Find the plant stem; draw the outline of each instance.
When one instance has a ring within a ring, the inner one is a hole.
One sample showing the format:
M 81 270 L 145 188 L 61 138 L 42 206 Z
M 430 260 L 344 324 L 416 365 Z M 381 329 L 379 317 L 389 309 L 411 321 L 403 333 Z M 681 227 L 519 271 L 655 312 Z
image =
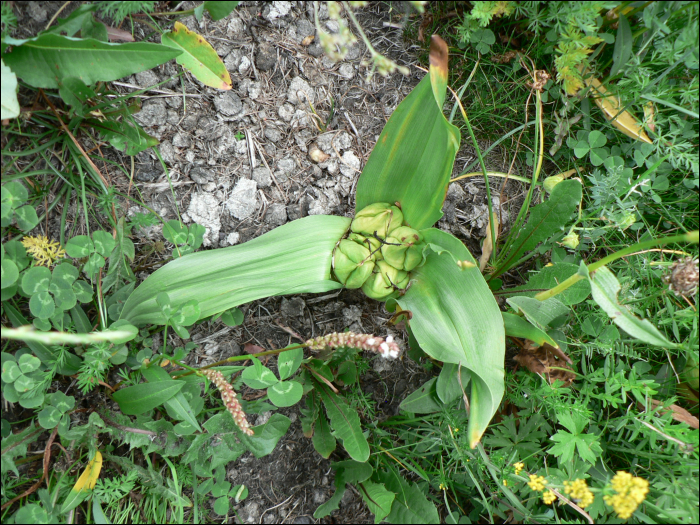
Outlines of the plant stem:
M 657 246 L 671 243 L 682 242 L 698 243 L 699 234 L 697 230 L 684 234 L 645 241 L 636 244 L 616 252 L 592 264 L 587 267 L 589 272 L 593 272 L 602 267 L 616 260 L 639 251 L 648 249 Z M 585 278 L 582 274 L 578 273 L 573 275 L 558 285 L 551 289 L 535 295 L 535 299 L 542 301 L 553 297 L 567 289 L 577 282 Z
M 254 358 L 262 357 L 270 355 L 275 355 L 288 350 L 292 350 L 300 348 L 305 348 L 306 344 L 301 344 L 292 346 L 248 355 L 233 356 L 223 360 L 195 369 L 189 367 L 185 365 L 180 365 L 182 366 L 191 370 L 192 371 L 173 377 L 175 379 L 190 375 L 199 371 L 218 366 L 221 366 L 231 362 L 244 361 Z
M 506 173 L 489 171 L 488 170 L 487 175 L 490 176 L 498 177 L 517 180 L 526 183 L 530 183 L 532 182 L 531 178 L 524 177 L 515 175 L 510 175 Z M 482 172 L 474 172 L 470 173 L 464 174 L 450 180 L 450 183 L 452 183 L 462 179 L 478 176 L 482 176 L 485 174 Z

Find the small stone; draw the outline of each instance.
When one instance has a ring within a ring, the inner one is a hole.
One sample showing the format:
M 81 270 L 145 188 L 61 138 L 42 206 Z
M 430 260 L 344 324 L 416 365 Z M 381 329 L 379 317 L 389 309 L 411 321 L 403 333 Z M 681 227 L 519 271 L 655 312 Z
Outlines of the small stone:
M 354 305 L 342 309 L 343 323 L 346 327 L 350 325 L 355 322 L 359 322 L 361 319 L 362 312 L 360 308 Z
M 159 150 L 164 161 L 168 165 L 173 165 L 176 161 L 177 155 L 172 145 L 169 141 L 163 141 L 159 146 Z
M 262 87 L 260 82 L 251 82 L 248 86 L 248 94 L 249 98 L 253 100 L 257 100 L 260 96 L 262 92 Z
M 342 174 L 346 177 L 353 177 L 360 172 L 360 161 L 353 151 L 345 151 L 341 158 L 340 166 L 340 170 Z
M 237 232 L 231 232 L 233 233 L 229 233 L 225 240 L 225 245 L 229 245 L 230 246 L 234 245 L 238 243 L 240 238 L 240 234 Z
M 240 179 L 234 188 L 229 198 L 225 203 L 231 214 L 238 219 L 244 219 L 250 216 L 256 211 L 258 203 L 257 194 L 257 184 L 254 180 L 244 179 Z
M 224 115 L 231 116 L 239 114 L 243 109 L 243 105 L 238 95 L 228 90 L 227 92 L 214 99 L 215 108 Z
M 168 109 L 167 112 L 166 122 L 172 125 L 177 125 L 180 119 L 178 112 L 172 109 Z
M 246 56 L 243 56 L 238 67 L 239 74 L 244 75 L 249 71 L 251 67 L 251 63 L 250 59 Z
M 228 36 L 233 36 L 241 34 L 245 30 L 245 26 L 241 19 L 236 17 L 232 17 L 229 22 L 227 28 L 227 32 Z
M 181 120 L 180 127 L 187 131 L 192 131 L 196 127 L 198 119 L 199 119 L 199 115 L 192 113 L 188 113 L 182 121 Z
M 285 175 L 290 177 L 294 172 L 296 168 L 296 162 L 292 158 L 286 157 L 288 158 L 281 159 L 277 164 L 277 169 Z
M 214 173 L 207 169 L 197 166 L 190 171 L 189 175 L 191 179 L 195 182 L 200 184 L 204 184 L 213 180 L 214 178 Z
M 228 54 L 224 60 L 224 64 L 227 70 L 232 71 L 237 70 L 242 59 L 242 52 L 238 49 L 234 49 Z
M 190 217 L 192 221 L 204 226 L 206 230 L 204 236 L 203 246 L 216 246 L 218 243 L 219 232 L 221 227 L 219 206 L 220 202 L 215 196 L 209 193 L 195 193 L 191 198 L 187 213 Z
M 338 33 L 339 29 L 339 25 L 338 21 L 332 19 L 327 21 L 325 25 L 328 31 L 333 34 L 334 33 Z
M 306 18 L 300 17 L 297 21 L 295 26 L 298 42 L 301 42 L 304 38 L 315 35 L 315 28 L 313 24 L 308 20 Z
M 270 4 L 267 4 L 264 10 L 263 17 L 271 22 L 276 19 L 285 16 L 290 12 L 291 8 L 291 2 L 287 1 L 274 1 Z
M 345 63 L 340 66 L 338 71 L 339 75 L 347 80 L 349 80 L 353 78 L 355 73 L 352 65 L 347 63 Z
M 153 70 L 146 70 L 135 74 L 137 84 L 142 88 L 153 86 L 159 83 L 159 79 Z
M 310 120 L 307 112 L 298 108 L 295 112 L 291 122 L 292 127 L 295 129 L 300 129 L 308 127 L 310 124 Z
M 258 523 L 261 514 L 258 503 L 254 501 L 248 501 L 237 513 L 239 518 L 242 523 Z
M 185 148 L 189 147 L 191 142 L 190 139 L 190 134 L 182 132 L 177 132 L 173 138 L 173 146 L 180 148 Z
M 288 101 L 294 104 L 307 104 L 310 102 L 312 105 L 315 101 L 315 94 L 309 83 L 300 77 L 298 76 L 292 79 L 288 91 Z
M 329 174 L 334 175 L 338 173 L 339 169 L 339 165 L 338 158 L 332 157 L 324 162 L 319 164 L 319 167 L 326 169 Z M 332 180 L 333 184 L 336 183 Z
M 256 54 L 256 58 L 255 62 L 258 69 L 262 71 L 267 71 L 273 68 L 277 61 L 277 55 L 275 49 L 268 44 L 264 43 L 259 46 Z
M 314 43 L 314 44 L 310 45 L 308 49 L 308 54 L 316 58 L 317 58 L 323 55 L 324 51 L 320 44 Z
M 290 103 L 286 103 L 279 107 L 278 113 L 279 117 L 286 122 L 290 122 L 294 114 L 294 108 Z
M 266 167 L 258 167 L 253 170 L 252 175 L 252 179 L 256 182 L 258 187 L 263 188 L 269 187 L 272 183 L 272 181 L 269 169 Z
M 454 183 L 449 185 L 446 196 L 446 200 L 449 200 L 453 202 L 460 202 L 466 198 L 466 194 L 459 183 Z
M 336 61 L 328 56 L 329 55 L 324 55 L 321 60 L 321 65 L 326 69 L 331 69 L 335 66 L 336 62 Z
M 166 102 L 167 106 L 174 109 L 178 109 L 182 107 L 183 103 L 183 99 L 182 96 L 173 96 L 175 97 L 170 97 L 166 98 Z
M 322 134 L 317 137 L 317 141 L 319 148 L 329 155 L 335 155 L 335 150 L 342 151 L 352 147 L 352 137 L 345 130 L 340 132 L 331 132 Z
M 265 216 L 265 222 L 273 226 L 279 226 L 284 224 L 287 222 L 287 218 L 286 205 L 279 203 L 273 203 L 268 209 Z
M 152 99 L 145 102 L 140 112 L 136 113 L 134 117 L 136 121 L 144 127 L 161 126 L 165 124 L 167 120 L 167 111 L 165 101 L 162 99 Z
M 32 1 L 34 2 L 28 2 L 27 11 L 30 17 L 36 22 L 40 24 L 46 21 L 47 17 L 47 12 L 46 8 L 41 4 L 45 4 L 43 2 Z
M 265 137 L 273 143 L 280 143 L 282 139 L 282 134 L 276 127 L 272 126 L 268 126 L 265 130 Z
M 296 220 L 305 216 L 308 214 L 308 202 L 304 199 L 296 204 L 291 204 L 286 207 L 288 219 L 290 221 Z

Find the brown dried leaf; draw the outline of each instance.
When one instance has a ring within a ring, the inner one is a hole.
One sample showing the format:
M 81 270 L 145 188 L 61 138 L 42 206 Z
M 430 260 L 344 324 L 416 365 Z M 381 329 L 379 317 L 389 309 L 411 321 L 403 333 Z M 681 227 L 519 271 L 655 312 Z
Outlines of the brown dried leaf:
M 677 421 L 688 424 L 690 426 L 695 429 L 700 429 L 700 420 L 685 409 L 675 404 L 672 404 L 665 409 L 661 410 L 662 415 L 666 413 L 670 410 L 672 413 L 672 418 Z M 662 402 L 651 398 L 651 405 L 655 408 L 661 406 Z M 642 410 L 644 407 L 638 404 Z
M 536 347 L 532 344 L 527 343 L 521 350 L 519 354 L 514 357 L 515 361 L 532 372 L 547 378 L 548 382 L 552 385 L 557 379 L 562 383 L 564 387 L 568 387 L 573 383 L 575 376 L 570 365 L 564 361 L 572 362 L 561 350 L 557 349 L 546 343 L 540 347 Z
M 314 40 L 315 36 L 313 35 L 309 35 L 302 40 L 301 45 L 304 46 L 309 46 Z
M 244 352 L 245 352 L 249 354 L 255 354 L 260 353 L 265 351 L 262 347 L 248 343 L 247 342 L 244 346 Z
M 109 42 L 116 42 L 120 41 L 127 42 L 133 42 L 135 41 L 131 33 L 127 31 L 120 29 L 108 26 L 106 26 Z

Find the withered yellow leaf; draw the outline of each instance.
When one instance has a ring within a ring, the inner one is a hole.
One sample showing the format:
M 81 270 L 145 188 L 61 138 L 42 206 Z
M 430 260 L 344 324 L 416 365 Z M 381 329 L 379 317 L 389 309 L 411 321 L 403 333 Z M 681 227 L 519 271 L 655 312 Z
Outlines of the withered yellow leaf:
M 593 77 L 583 78 L 586 85 L 591 87 L 591 96 L 596 104 L 603 112 L 606 118 L 618 129 L 626 135 L 637 140 L 652 144 L 652 140 L 648 136 L 642 127 L 630 112 L 625 110 L 621 112 L 621 104 L 619 98 L 608 91 L 597 78 Z
M 93 489 L 95 486 L 101 470 L 102 464 L 102 456 L 100 452 L 96 451 L 95 456 L 88 464 L 73 488 L 71 492 L 82 492 Z

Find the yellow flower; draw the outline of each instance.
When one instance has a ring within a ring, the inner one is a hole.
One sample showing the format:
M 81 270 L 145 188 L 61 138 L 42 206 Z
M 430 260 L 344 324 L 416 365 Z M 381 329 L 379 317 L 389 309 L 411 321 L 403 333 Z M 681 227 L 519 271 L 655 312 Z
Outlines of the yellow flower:
M 64 249 L 62 249 L 57 241 L 51 241 L 45 236 L 40 235 L 36 236 L 26 236 L 21 242 L 29 254 L 33 256 L 38 266 L 51 266 L 57 259 L 64 258 L 66 254 Z
M 439 489 L 444 491 L 447 488 L 445 484 L 441 483 L 440 482 Z
M 630 518 L 639 505 L 644 501 L 649 490 L 649 485 L 648 481 L 638 477 L 635 477 L 628 473 L 623 471 L 618 471 L 611 481 L 611 487 L 617 493 L 614 495 L 604 495 L 604 501 L 611 506 L 620 518 L 625 519 Z
M 543 502 L 547 505 L 551 505 L 557 498 L 556 494 L 552 491 L 550 490 L 545 491 L 542 496 Z
M 582 509 L 590 505 L 594 500 L 594 496 L 588 487 L 585 480 L 581 479 L 578 479 L 572 482 L 566 481 L 564 483 L 564 492 L 573 498 Z
M 513 465 L 515 475 L 519 475 L 520 473 L 524 468 L 524 463 L 520 462 L 518 462 Z
M 506 479 L 503 480 L 503 485 L 506 486 L 508 486 L 508 483 Z
M 543 476 L 539 476 L 531 474 L 529 476 L 530 481 L 527 483 L 531 490 L 536 491 L 543 491 L 548 481 Z

